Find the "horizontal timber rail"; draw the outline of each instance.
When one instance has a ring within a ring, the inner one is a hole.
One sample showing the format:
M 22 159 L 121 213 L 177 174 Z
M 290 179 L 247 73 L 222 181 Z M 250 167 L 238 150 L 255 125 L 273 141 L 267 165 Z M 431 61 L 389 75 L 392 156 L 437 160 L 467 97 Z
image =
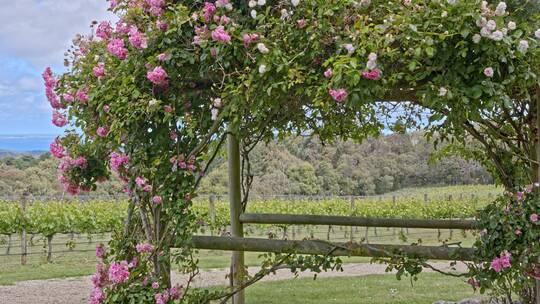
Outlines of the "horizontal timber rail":
M 420 257 L 435 260 L 454 260 L 471 261 L 474 253 L 472 248 L 445 247 L 439 246 L 422 246 L 400 245 L 345 243 L 333 243 L 320 240 L 281 240 L 254 238 L 228 237 L 207 236 L 193 236 L 192 241 L 195 248 L 199 249 L 218 250 L 241 251 L 306 254 L 313 255 L 352 256 L 377 257 L 391 257 L 397 254 Z
M 302 225 L 324 225 L 347 226 L 376 227 L 390 227 L 413 228 L 446 229 L 475 229 L 475 220 L 442 220 L 408 219 L 374 218 L 342 216 L 308 215 L 275 214 L 251 213 L 242 213 L 239 218 L 240 222 L 244 223 L 259 224 L 279 224 Z

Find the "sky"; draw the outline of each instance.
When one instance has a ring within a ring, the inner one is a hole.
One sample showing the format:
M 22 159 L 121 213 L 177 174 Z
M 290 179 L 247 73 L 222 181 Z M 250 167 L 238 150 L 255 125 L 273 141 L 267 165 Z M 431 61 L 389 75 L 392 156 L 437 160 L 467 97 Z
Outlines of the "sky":
M 61 73 L 66 70 L 63 66 L 64 52 L 69 48 L 72 39 L 77 33 L 84 34 L 89 33 L 91 22 L 112 19 L 111 13 L 107 11 L 108 3 L 104 0 L 0 0 L 0 58 L 0 135 L 11 134 L 59 134 L 63 131 L 51 124 L 51 109 L 44 95 L 44 88 L 41 74 L 46 67 L 50 66 L 55 73 Z

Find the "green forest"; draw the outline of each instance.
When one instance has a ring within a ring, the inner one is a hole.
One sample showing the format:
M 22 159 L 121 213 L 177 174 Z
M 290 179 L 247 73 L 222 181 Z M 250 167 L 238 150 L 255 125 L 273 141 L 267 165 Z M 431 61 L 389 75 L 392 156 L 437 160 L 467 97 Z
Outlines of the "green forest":
M 283 194 L 306 195 L 368 195 L 379 194 L 411 187 L 471 184 L 488 184 L 493 182 L 488 172 L 476 162 L 468 161 L 458 157 L 439 157 L 432 143 L 428 142 L 422 133 L 415 132 L 408 134 L 394 134 L 366 140 L 360 144 L 349 141 L 341 141 L 327 145 L 312 137 L 298 137 L 260 144 L 250 153 L 251 173 L 254 177 L 252 193 L 262 195 Z M 0 159 L 0 190 L 3 195 L 20 195 L 26 188 L 32 195 L 63 195 L 62 188 L 56 179 L 57 161 L 48 154 L 38 155 L 9 155 Z M 227 190 L 227 165 L 224 150 L 218 155 L 216 163 L 202 180 L 200 194 L 224 194 Z M 117 181 L 112 180 L 99 185 L 96 195 L 118 195 L 122 187 Z

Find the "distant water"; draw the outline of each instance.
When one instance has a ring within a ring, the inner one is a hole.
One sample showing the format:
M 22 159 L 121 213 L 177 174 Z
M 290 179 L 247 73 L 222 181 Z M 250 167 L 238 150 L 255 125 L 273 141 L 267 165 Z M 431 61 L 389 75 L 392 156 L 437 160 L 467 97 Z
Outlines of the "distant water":
M 5 150 L 21 152 L 48 151 L 50 143 L 51 143 L 57 135 L 0 135 L 0 150 Z

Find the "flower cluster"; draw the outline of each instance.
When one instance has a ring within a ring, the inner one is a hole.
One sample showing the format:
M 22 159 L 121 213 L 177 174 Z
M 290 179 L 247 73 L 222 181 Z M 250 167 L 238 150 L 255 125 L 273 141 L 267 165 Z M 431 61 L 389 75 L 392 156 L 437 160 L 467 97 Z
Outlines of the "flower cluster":
M 500 272 L 504 269 L 512 267 L 511 266 L 510 260 L 511 256 L 512 255 L 508 252 L 502 252 L 499 257 L 494 258 L 491 262 L 490 267 L 496 272 Z
M 141 243 L 136 245 L 136 251 L 139 253 L 151 253 L 153 250 L 154 252 L 154 246 L 148 243 Z
M 182 170 L 186 170 L 192 172 L 196 171 L 197 170 L 197 166 L 195 164 L 195 157 L 191 157 L 186 163 L 184 155 L 181 155 L 178 157 L 175 156 L 170 159 L 170 161 L 173 170 L 181 169 Z
M 336 102 L 341 103 L 348 97 L 348 92 L 344 89 L 330 89 L 329 92 L 330 95 Z
M 128 168 L 129 161 L 129 157 L 126 155 L 114 152 L 113 151 L 110 155 L 109 165 L 114 171 L 119 172 Z
M 147 72 L 147 77 L 149 81 L 150 81 L 157 86 L 167 86 L 168 82 L 167 78 L 168 76 L 165 70 L 160 66 L 157 67 L 156 67 L 151 71 Z
M 130 274 L 127 261 L 120 261 L 122 262 L 118 262 L 112 263 L 109 267 L 108 274 L 108 278 L 112 283 L 116 284 L 120 284 L 126 282 L 129 278 Z

